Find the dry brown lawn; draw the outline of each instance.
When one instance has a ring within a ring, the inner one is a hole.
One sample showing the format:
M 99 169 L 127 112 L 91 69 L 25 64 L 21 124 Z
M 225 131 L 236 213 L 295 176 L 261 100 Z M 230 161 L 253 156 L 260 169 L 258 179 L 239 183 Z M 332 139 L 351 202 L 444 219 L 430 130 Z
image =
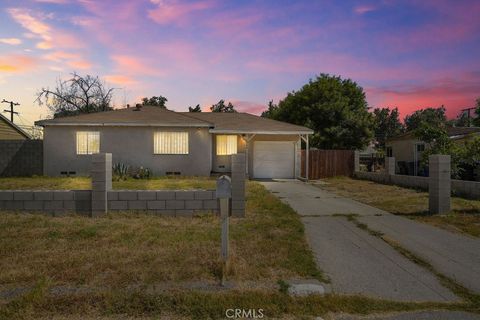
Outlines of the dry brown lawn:
M 121 288 L 140 285 L 151 285 L 166 282 L 199 281 L 216 282 L 219 277 L 220 225 L 218 217 L 207 215 L 189 219 L 161 217 L 145 214 L 123 213 L 110 214 L 106 217 L 95 219 L 77 215 L 61 217 L 21 213 L 1 213 L 0 223 L 0 287 L 14 287 L 31 286 L 40 281 L 46 281 L 53 286 L 81 286 L 107 288 Z M 231 262 L 229 270 L 229 279 L 239 282 L 253 280 L 270 281 L 274 283 L 279 279 L 310 277 L 320 277 L 304 237 L 303 226 L 294 211 L 270 194 L 259 184 L 253 182 L 248 184 L 247 218 L 231 220 Z
M 480 201 L 476 200 L 472 200 L 456 197 L 452 197 L 452 211 L 446 215 L 437 215 L 433 216 L 428 214 L 428 192 L 421 191 L 390 185 L 386 185 L 364 180 L 353 179 L 344 177 L 336 177 L 334 178 L 324 179 L 326 185 L 317 185 L 320 187 L 333 192 L 342 196 L 348 197 L 398 215 L 404 215 L 416 220 L 420 221 L 458 232 L 463 232 L 476 237 L 480 237 Z

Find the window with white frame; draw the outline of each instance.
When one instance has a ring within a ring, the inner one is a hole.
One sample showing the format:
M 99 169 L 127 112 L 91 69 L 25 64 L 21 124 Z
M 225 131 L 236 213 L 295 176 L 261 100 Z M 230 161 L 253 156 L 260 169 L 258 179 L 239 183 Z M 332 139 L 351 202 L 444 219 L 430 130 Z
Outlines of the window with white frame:
M 216 138 L 216 154 L 219 155 L 229 155 L 236 154 L 237 152 L 237 136 L 235 135 L 217 135 Z
M 81 155 L 100 153 L 100 132 L 96 131 L 77 131 L 76 134 L 76 150 L 77 154 Z
M 188 132 L 154 132 L 154 154 L 188 154 L 189 152 Z

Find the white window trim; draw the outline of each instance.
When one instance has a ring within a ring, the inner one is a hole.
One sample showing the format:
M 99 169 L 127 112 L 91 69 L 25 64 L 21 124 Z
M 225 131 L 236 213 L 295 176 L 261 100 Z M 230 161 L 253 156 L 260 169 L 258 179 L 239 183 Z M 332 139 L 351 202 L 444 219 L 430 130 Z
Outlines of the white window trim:
M 153 155 L 189 155 L 189 131 L 155 131 L 153 137 Z M 167 141 L 163 141 L 165 147 L 170 149 L 170 150 L 164 151 L 160 150 L 162 141 L 160 141 L 160 137 L 161 133 L 165 135 L 164 139 Z M 180 141 L 168 141 L 168 139 L 180 138 L 185 140 L 178 142 Z M 176 147 L 172 145 L 172 143 L 181 143 L 185 144 Z M 176 148 L 177 151 L 172 150 L 172 148 Z M 167 136 L 170 134 L 170 137 Z
M 96 154 L 100 152 L 100 145 L 101 141 L 100 136 L 100 132 L 98 131 L 77 131 L 76 134 L 76 154 L 79 155 L 87 155 Z M 90 139 L 94 139 L 92 138 L 97 138 L 98 140 L 98 150 L 94 150 L 94 151 L 90 150 L 89 145 L 90 143 Z M 81 149 L 79 151 L 80 143 L 79 139 L 83 137 L 79 137 L 79 135 L 85 134 L 84 138 L 86 138 L 86 142 L 82 142 L 86 144 L 86 150 L 84 153 Z
M 226 156 L 236 154 L 238 153 L 238 136 L 236 135 L 216 135 L 216 155 L 219 156 Z M 221 142 L 225 144 L 222 147 L 219 143 L 219 138 L 223 137 L 221 138 L 225 137 L 226 141 Z M 230 142 L 233 145 L 229 145 Z M 233 150 L 228 150 L 231 149 Z

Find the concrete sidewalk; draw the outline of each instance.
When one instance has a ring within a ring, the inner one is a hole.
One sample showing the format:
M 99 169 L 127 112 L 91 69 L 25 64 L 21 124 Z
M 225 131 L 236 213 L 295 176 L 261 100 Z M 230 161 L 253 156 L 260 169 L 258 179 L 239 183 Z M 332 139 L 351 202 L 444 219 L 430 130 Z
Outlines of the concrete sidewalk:
M 368 216 L 358 217 L 359 221 L 368 225 L 370 229 L 382 232 L 391 239 L 397 242 L 403 247 L 426 260 L 438 271 L 476 293 L 480 293 L 480 239 L 454 233 L 425 224 L 416 222 L 407 218 L 388 214 L 388 215 L 370 217 Z
M 318 265 L 332 281 L 332 289 L 335 293 L 350 294 L 358 294 L 378 298 L 402 301 L 434 301 L 443 302 L 460 300 L 450 290 L 442 286 L 434 275 L 402 256 L 382 240 L 369 234 L 344 217 L 334 215 L 356 214 L 366 217 L 389 215 L 388 213 L 343 197 L 339 197 L 311 185 L 299 181 L 291 180 L 289 181 L 265 181 L 261 182 L 265 187 L 298 212 L 305 226 L 307 239 L 314 253 Z

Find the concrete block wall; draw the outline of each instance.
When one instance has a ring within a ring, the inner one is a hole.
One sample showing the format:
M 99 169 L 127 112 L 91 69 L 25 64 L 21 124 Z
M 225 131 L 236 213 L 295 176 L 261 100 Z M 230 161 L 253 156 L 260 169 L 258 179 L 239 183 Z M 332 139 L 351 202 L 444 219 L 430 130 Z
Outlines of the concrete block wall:
M 215 190 L 112 190 L 112 154 L 93 154 L 92 161 L 92 190 L 62 190 L 56 191 L 44 190 L 0 190 L 0 210 L 36 211 L 54 214 L 77 213 L 89 214 L 94 217 L 103 215 L 110 211 L 143 211 L 161 215 L 190 217 L 196 214 L 218 212 L 218 203 Z M 245 217 L 245 183 L 246 177 L 245 170 L 246 166 L 245 154 L 232 155 L 232 215 L 238 217 Z
M 43 140 L 0 140 L 0 176 L 22 176 L 43 175 Z
M 155 214 L 161 215 L 190 217 L 202 213 L 216 213 L 218 208 L 217 201 L 215 197 L 215 190 L 130 190 L 114 190 L 108 192 L 108 211 L 144 211 Z
M 91 190 L 51 190 L 47 191 L 39 190 L 0 190 L 0 210 L 19 211 L 27 211 L 42 212 L 57 215 L 61 215 L 71 213 L 90 214 L 91 210 Z
M 429 178 L 427 177 L 400 175 L 386 175 L 383 173 L 365 172 L 359 171 L 354 173 L 354 176 L 359 179 L 372 181 L 384 184 L 391 184 L 409 188 L 414 188 L 424 190 L 429 190 Z M 469 181 L 457 180 L 451 179 L 451 192 L 452 194 L 474 199 L 480 199 L 480 182 L 474 181 Z

